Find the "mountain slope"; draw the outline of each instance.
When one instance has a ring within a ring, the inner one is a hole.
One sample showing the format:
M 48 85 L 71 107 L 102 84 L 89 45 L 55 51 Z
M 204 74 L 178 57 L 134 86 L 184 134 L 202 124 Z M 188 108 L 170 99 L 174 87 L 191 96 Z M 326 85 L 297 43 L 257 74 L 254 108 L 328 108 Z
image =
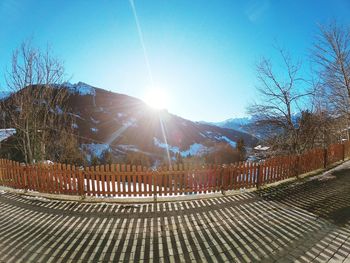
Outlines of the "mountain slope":
M 193 122 L 167 112 L 166 110 L 157 111 L 150 108 L 143 101 L 126 95 L 110 92 L 102 89 L 96 88 L 81 82 L 77 84 L 65 84 L 71 95 L 69 99 L 69 103 L 73 114 L 76 118 L 75 128 L 81 137 L 85 137 L 90 139 L 80 140 L 85 149 L 97 155 L 101 155 L 105 151 L 109 149 L 113 150 L 114 154 L 124 154 L 129 151 L 139 151 L 147 154 L 156 155 L 163 155 L 167 147 L 171 156 L 179 152 L 182 156 L 193 155 L 199 155 L 209 150 L 215 143 L 220 142 L 227 143 L 234 147 L 236 141 L 242 137 L 247 145 L 252 145 L 256 143 L 256 139 L 248 134 L 230 129 L 218 127 L 206 124 Z
M 170 113 L 166 110 L 155 110 L 146 105 L 143 101 L 133 97 L 108 91 L 80 82 L 76 84 L 65 83 L 62 87 L 68 90 L 68 112 L 73 118 L 74 122 L 72 127 L 75 131 L 71 136 L 78 136 L 80 149 L 85 152 L 87 159 L 91 161 L 93 156 L 102 159 L 107 152 L 123 161 L 128 154 L 135 153 L 136 159 L 141 158 L 145 155 L 149 156 L 153 161 L 169 158 L 193 156 L 200 156 L 207 153 L 213 152 L 218 143 L 235 148 L 238 140 L 243 137 L 246 146 L 252 146 L 257 142 L 256 138 L 246 133 L 227 128 L 218 127 L 214 125 L 190 121 Z M 62 110 L 57 105 L 49 111 L 55 114 L 62 114 Z M 15 94 L 7 94 L 2 99 L 11 103 L 11 99 Z M 40 99 L 36 103 L 45 104 L 45 100 Z M 40 86 L 33 86 L 30 88 L 35 89 Z M 21 92 L 30 89 L 25 87 Z
M 223 122 L 218 122 L 206 123 L 208 124 L 217 126 L 223 128 L 231 129 L 252 135 L 253 136 L 260 139 L 263 139 L 267 137 L 266 135 L 269 134 L 269 135 L 273 134 L 271 130 L 272 129 L 277 135 L 280 131 L 274 127 L 270 128 L 268 126 L 264 127 L 260 127 L 256 128 L 254 124 L 258 122 L 259 120 L 258 116 L 253 116 L 251 117 L 232 118 L 222 121 Z M 292 114 L 292 121 L 294 125 L 298 125 L 298 123 L 301 117 L 301 112 L 297 112 Z M 206 122 L 201 122 L 204 123 Z
M 211 123 L 219 127 L 231 129 L 242 132 L 247 133 L 249 133 L 249 125 L 252 124 L 253 121 L 251 117 L 243 117 L 239 118 L 231 118 L 221 122 Z

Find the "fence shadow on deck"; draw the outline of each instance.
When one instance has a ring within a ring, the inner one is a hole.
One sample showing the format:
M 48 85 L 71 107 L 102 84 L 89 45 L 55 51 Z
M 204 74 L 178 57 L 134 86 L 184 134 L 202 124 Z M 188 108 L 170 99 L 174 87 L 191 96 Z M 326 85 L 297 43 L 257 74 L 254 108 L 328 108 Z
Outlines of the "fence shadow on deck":
M 0 194 L 0 203 L 4 213 L 0 218 L 0 254 L 3 253 L 3 259 L 9 262 L 16 262 L 30 257 L 35 262 L 61 261 L 106 262 L 132 262 L 143 260 L 147 262 L 169 261 L 180 262 L 213 262 L 213 257 L 219 262 L 295 262 L 326 262 L 331 259 L 340 262 L 349 257 L 350 226 L 348 221 L 335 223 L 331 220 L 332 216 L 349 205 L 349 169 L 332 174 L 337 178 L 330 177 L 326 180 L 302 181 L 293 185 L 284 185 L 260 191 L 259 195 L 252 193 L 214 199 L 170 203 L 146 204 L 133 207 L 126 207 L 122 205 L 90 204 L 33 200 L 11 194 Z
M 348 168 L 333 172 L 323 177 L 318 177 L 310 179 L 306 179 L 291 183 L 287 183 L 257 191 L 257 194 L 265 200 L 278 201 L 290 206 L 297 207 L 306 210 L 334 223 L 339 226 L 349 223 L 350 217 L 350 169 Z

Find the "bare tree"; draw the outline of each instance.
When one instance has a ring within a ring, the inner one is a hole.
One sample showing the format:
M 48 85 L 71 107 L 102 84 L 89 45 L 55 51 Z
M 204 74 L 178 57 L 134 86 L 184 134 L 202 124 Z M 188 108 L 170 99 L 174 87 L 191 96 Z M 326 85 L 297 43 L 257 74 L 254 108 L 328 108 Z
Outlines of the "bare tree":
M 35 48 L 27 41 L 22 44 L 20 48 L 13 53 L 11 70 L 9 70 L 5 76 L 8 88 L 13 92 L 8 99 L 1 101 L 1 109 L 5 114 L 9 125 L 16 129 L 17 147 L 22 153 L 26 162 L 31 163 L 35 160 L 42 160 L 47 157 L 46 145 L 53 142 L 54 134 L 59 134 L 59 131 L 66 128 L 72 120 L 66 113 L 66 103 L 68 96 L 67 90 L 62 86 L 64 75 L 64 68 L 62 63 L 51 55 L 49 47 L 44 52 Z
M 348 27 L 341 26 L 334 22 L 324 26 L 320 26 L 320 33 L 317 37 L 313 49 L 313 59 L 316 64 L 317 73 L 320 79 L 320 83 L 318 91 L 318 97 L 323 99 L 324 110 L 329 111 L 333 117 L 338 119 L 338 124 L 343 123 L 340 127 L 340 132 L 348 129 L 350 122 L 350 31 Z M 349 133 L 346 134 L 349 140 Z
M 248 108 L 248 112 L 257 119 L 256 126 L 262 131 L 267 131 L 267 138 L 281 150 L 296 153 L 302 150 L 300 146 L 300 125 L 295 118 L 294 113 L 301 113 L 302 101 L 312 95 L 313 92 L 305 89 L 305 81 L 301 76 L 300 72 L 301 66 L 301 62 L 294 62 L 286 51 L 282 49 L 277 49 L 282 61 L 282 67 L 276 70 L 269 59 L 262 58 L 257 65 L 257 74 L 259 83 L 258 90 L 260 95 L 259 100 Z

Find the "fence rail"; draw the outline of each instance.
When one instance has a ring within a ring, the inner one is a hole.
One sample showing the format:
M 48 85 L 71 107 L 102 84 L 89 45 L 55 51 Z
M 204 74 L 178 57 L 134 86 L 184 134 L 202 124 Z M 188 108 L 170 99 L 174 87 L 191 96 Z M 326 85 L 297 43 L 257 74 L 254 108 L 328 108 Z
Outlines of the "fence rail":
M 26 165 L 6 159 L 0 159 L 0 185 L 21 189 L 36 191 L 45 193 L 103 197 L 144 197 L 173 196 L 208 193 L 257 187 L 282 180 L 315 170 L 326 167 L 350 156 L 350 142 L 342 144 L 334 144 L 325 149 L 314 149 L 302 155 L 275 157 L 258 163 L 244 162 L 227 165 L 215 165 L 211 164 L 201 165 L 175 165 L 168 167 L 162 167 L 155 171 L 146 167 L 132 165 L 118 164 L 81 168 L 74 166 L 62 164 L 49 164 Z

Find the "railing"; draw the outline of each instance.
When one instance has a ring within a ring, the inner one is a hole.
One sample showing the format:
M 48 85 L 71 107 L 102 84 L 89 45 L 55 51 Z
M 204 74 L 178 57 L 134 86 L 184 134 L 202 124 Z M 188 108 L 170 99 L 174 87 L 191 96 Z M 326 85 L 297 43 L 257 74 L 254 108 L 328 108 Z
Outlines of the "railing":
M 169 167 L 161 167 L 155 171 L 146 167 L 118 164 L 81 168 L 74 166 L 62 164 L 47 164 L 25 165 L 10 160 L 0 159 L 0 185 L 21 189 L 36 191 L 45 193 L 103 197 L 144 197 L 173 196 L 208 193 L 257 187 L 289 178 L 325 167 L 344 159 L 350 156 L 350 143 L 341 144 L 334 144 L 325 149 L 314 149 L 302 155 L 275 157 L 259 163 L 242 162 L 228 165 L 173 165 Z

